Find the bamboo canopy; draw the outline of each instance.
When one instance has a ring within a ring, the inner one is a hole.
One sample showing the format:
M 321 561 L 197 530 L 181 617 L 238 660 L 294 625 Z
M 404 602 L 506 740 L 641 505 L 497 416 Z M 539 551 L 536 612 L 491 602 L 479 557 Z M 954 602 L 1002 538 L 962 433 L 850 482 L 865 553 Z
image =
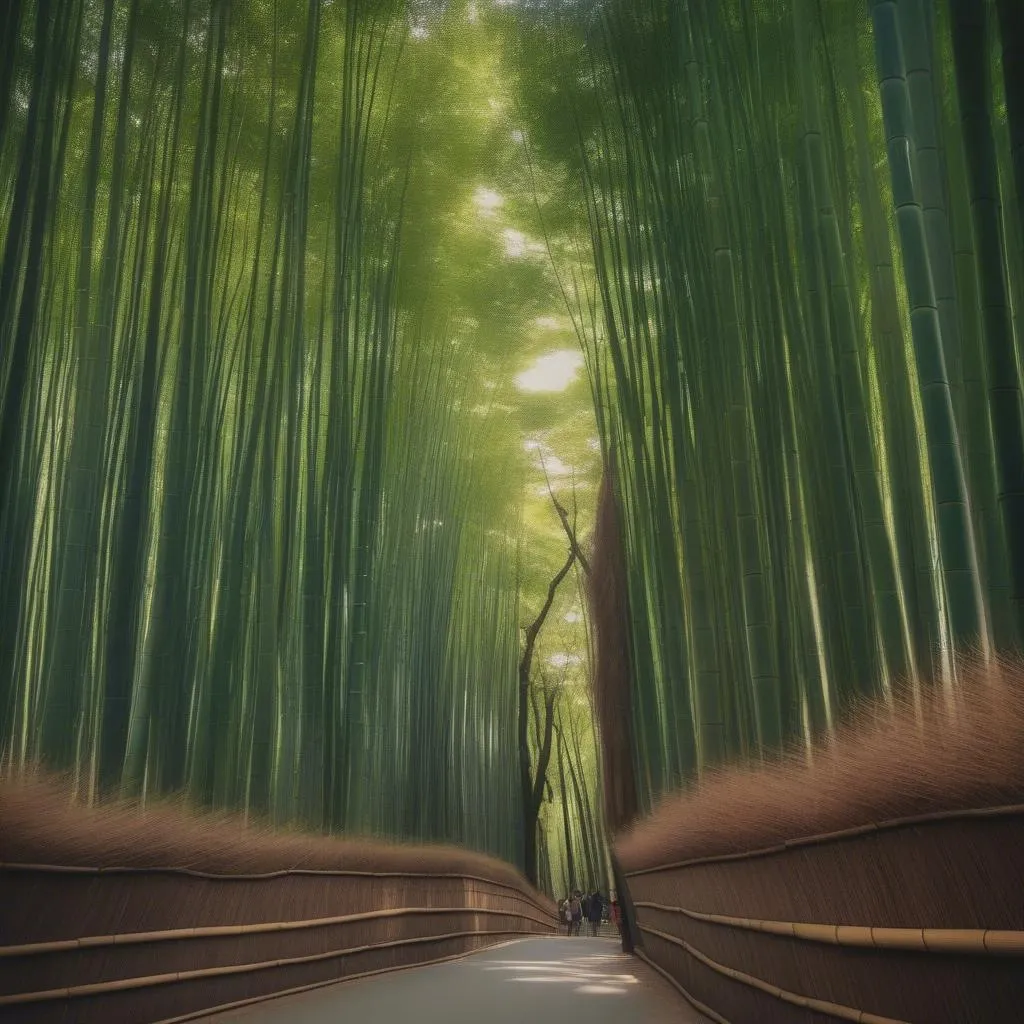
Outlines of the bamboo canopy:
M 188 801 L 311 829 L 454 841 L 521 863 L 550 891 L 608 882 L 604 834 L 721 763 L 763 758 L 828 737 L 855 704 L 956 687 L 959 657 L 993 658 L 1019 649 L 1024 623 L 1024 426 L 1020 352 L 1024 281 L 1024 100 L 1019 3 L 1014 0 L 458 0 L 8 0 L 0 38 L 0 759 L 11 776 L 41 765 L 68 774 L 79 800 L 183 794 Z
M 771 3 L 642 0 L 632 3 L 529 5 L 533 20 L 513 59 L 530 64 L 522 86 L 531 117 L 538 179 L 560 167 L 576 200 L 592 260 L 582 272 L 567 250 L 552 246 L 590 371 L 605 463 L 621 521 L 628 594 L 628 670 L 598 684 L 619 687 L 629 704 L 636 793 L 608 795 L 616 820 L 723 761 L 758 758 L 826 736 L 859 701 L 917 694 L 929 682 L 955 689 L 958 658 L 1019 650 L 1024 590 L 1018 549 L 1024 537 L 1024 460 L 1020 352 L 1022 277 L 1019 176 L 1019 5 L 932 0 L 793 0 Z M 564 192 L 538 202 L 554 223 Z M 617 738 L 622 715 L 610 714 L 601 727 Z M 623 697 L 600 696 L 606 708 L 621 707 Z

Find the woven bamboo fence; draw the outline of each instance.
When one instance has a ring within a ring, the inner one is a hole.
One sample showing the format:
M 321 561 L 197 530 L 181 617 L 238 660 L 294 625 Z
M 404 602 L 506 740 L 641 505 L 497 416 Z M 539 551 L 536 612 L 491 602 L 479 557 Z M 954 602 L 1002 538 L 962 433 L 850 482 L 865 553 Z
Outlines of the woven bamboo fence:
M 0 791 L 0 1021 L 110 1024 L 185 1021 L 217 1011 L 385 971 L 453 958 L 516 936 L 550 934 L 558 928 L 554 905 L 527 884 L 510 865 L 460 850 L 257 835 L 232 825 L 192 826 L 168 811 L 139 817 L 125 810 L 89 812 L 58 805 L 46 789 L 32 786 L 32 796 Z
M 689 794 L 675 796 L 615 845 L 636 910 L 644 957 L 670 979 L 707 1017 L 730 1024 L 806 1024 L 842 1020 L 876 1024 L 996 1024 L 1022 1019 L 1024 996 L 1024 671 L 1015 665 L 992 667 L 956 695 L 936 694 L 916 707 L 878 707 L 811 756 L 719 773 Z

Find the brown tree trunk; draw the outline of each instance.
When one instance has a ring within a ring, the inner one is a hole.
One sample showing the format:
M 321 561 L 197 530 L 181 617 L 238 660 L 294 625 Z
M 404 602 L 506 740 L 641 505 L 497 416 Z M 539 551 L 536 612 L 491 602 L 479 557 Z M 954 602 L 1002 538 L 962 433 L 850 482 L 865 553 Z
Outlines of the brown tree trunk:
M 592 569 L 589 579 L 589 593 L 596 654 L 593 685 L 603 756 L 603 784 L 606 824 L 613 835 L 638 814 L 632 743 L 628 594 L 624 551 L 613 486 L 613 470 L 609 467 L 605 471 L 598 500 Z
M 575 550 L 570 550 L 565 563 L 549 584 L 546 600 L 534 621 L 525 628 L 525 644 L 518 672 L 519 691 L 518 710 L 518 733 L 521 793 L 523 805 L 523 865 L 526 876 L 533 886 L 538 884 L 537 860 L 537 825 L 551 752 L 555 693 L 545 694 L 545 721 L 543 738 L 539 749 L 536 770 L 532 771 L 529 745 L 530 675 L 537 637 L 551 609 L 558 588 L 577 558 Z

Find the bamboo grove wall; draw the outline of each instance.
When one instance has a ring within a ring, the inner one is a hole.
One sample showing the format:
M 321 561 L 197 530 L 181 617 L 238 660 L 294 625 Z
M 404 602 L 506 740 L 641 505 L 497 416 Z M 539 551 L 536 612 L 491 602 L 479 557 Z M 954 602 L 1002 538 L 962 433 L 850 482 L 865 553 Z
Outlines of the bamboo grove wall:
M 235 826 L 197 823 L 167 811 L 140 816 L 128 810 L 88 811 L 55 806 L 53 794 L 30 786 L 0 791 L 0 906 L 4 907 L 0 937 L 0 1021 L 142 1022 L 187 1020 L 221 1009 L 360 976 L 455 957 L 519 935 L 551 933 L 558 926 L 553 904 L 530 887 L 510 865 L 460 850 L 261 835 Z
M 586 355 L 602 448 L 619 508 L 628 603 L 629 690 L 608 697 L 609 707 L 628 705 L 637 804 L 641 810 L 708 769 L 827 735 L 857 701 L 953 675 L 953 660 L 971 649 L 1019 650 L 1024 594 L 1024 423 L 1019 353 L 1024 280 L 1020 228 L 1024 109 L 1018 63 L 1022 29 L 1020 0 L 714 0 L 613 0 L 599 4 L 568 4 L 561 36 L 543 14 L 518 60 L 533 60 L 523 85 L 541 165 L 578 182 L 594 275 L 568 295 Z M 621 761 L 622 715 L 605 749 Z M 554 222 L 561 195 L 542 210 Z
M 504 418 L 461 415 L 488 394 L 477 341 L 451 325 L 465 318 L 433 253 L 452 233 L 451 209 L 464 195 L 435 159 L 450 137 L 473 131 L 451 118 L 458 71 L 437 46 L 405 46 L 412 25 L 403 4 L 162 0 L 5 0 L 0 6 L 0 727 L 0 759 L 77 773 L 85 793 L 185 794 L 196 805 L 239 810 L 317 829 L 360 830 L 423 841 L 454 841 L 507 858 L 519 856 L 518 819 L 479 813 L 518 800 L 515 732 L 517 475 L 492 471 L 521 452 Z
M 645 956 L 714 1021 L 790 1024 L 847 1020 L 877 1024 L 1016 1020 L 1024 993 L 1024 856 L 1024 759 L 1020 754 L 1024 725 L 1020 669 L 1005 669 L 1008 677 L 967 669 L 968 692 L 953 702 L 938 695 L 921 709 L 877 710 L 812 760 L 723 773 L 689 796 L 675 798 L 619 841 L 617 849 L 635 905 Z M 924 765 L 924 751 L 933 751 L 932 763 Z

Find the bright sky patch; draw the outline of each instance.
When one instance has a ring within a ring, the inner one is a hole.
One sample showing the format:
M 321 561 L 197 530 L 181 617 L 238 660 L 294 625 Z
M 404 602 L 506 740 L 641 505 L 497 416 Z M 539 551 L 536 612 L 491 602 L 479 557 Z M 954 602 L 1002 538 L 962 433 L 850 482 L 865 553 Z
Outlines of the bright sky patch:
M 561 392 L 577 379 L 579 370 L 583 363 L 583 357 L 578 351 L 563 350 L 546 354 L 538 358 L 531 367 L 518 375 L 515 380 L 517 386 L 521 391 L 536 392 Z
M 494 217 L 496 213 L 504 204 L 504 198 L 498 193 L 491 189 L 481 187 L 476 190 L 473 196 L 473 200 L 479 214 L 484 217 Z
M 552 655 L 548 658 L 548 662 L 552 667 L 561 668 L 581 664 L 582 659 L 579 655 L 570 653 L 561 652 Z

